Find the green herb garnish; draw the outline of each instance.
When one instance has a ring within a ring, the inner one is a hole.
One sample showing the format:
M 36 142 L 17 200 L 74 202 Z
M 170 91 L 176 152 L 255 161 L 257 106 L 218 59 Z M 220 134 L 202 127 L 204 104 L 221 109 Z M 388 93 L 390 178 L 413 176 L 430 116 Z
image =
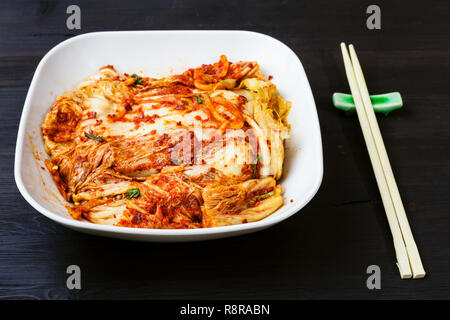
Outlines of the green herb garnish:
M 90 134 L 86 132 L 84 132 L 84 135 L 88 138 L 101 142 L 105 141 L 103 139 L 103 138 L 93 135 Z
M 265 199 L 273 195 L 274 195 L 275 191 L 272 191 L 270 192 L 256 197 L 259 199 Z
M 253 176 L 255 179 L 257 172 L 257 165 L 260 159 L 260 156 L 257 156 L 255 164 L 253 166 Z
M 134 84 L 139 85 L 143 83 L 143 79 L 138 76 L 137 74 L 133 74 L 132 77 L 136 79 L 135 80 Z
M 203 100 L 201 96 L 202 95 L 197 95 L 199 96 L 195 96 L 195 98 L 199 104 L 203 104 L 204 101 Z
M 139 188 L 131 188 L 133 189 L 129 189 L 126 193 L 126 196 L 128 199 L 137 198 L 140 196 L 140 192 Z

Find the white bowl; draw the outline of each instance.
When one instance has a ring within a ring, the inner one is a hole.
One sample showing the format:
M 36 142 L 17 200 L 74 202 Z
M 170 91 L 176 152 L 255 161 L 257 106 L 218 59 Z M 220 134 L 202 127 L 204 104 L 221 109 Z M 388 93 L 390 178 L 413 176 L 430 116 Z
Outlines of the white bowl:
M 322 181 L 323 170 L 322 149 L 319 123 L 315 105 L 309 84 L 301 63 L 294 52 L 280 41 L 266 35 L 245 31 L 124 31 L 120 32 L 100 32 L 81 35 L 62 42 L 47 53 L 37 67 L 26 98 L 18 132 L 15 160 L 15 180 L 22 195 L 34 208 L 47 217 L 72 229 L 92 234 L 132 240 L 169 242 L 202 240 L 232 236 L 261 230 L 286 219 L 297 212 L 309 202 L 316 193 Z M 57 96 L 73 88 L 82 80 L 97 71 L 101 67 L 112 63 L 119 72 L 138 73 L 155 77 L 181 72 L 188 68 L 218 61 L 220 54 L 226 54 L 230 61 L 257 61 L 266 76 L 273 75 L 273 80 L 283 98 L 293 103 L 288 119 L 291 125 L 291 137 L 287 142 L 284 176 L 281 182 L 284 192 L 285 204 L 273 214 L 258 222 L 215 228 L 177 230 L 141 229 L 101 225 L 72 219 L 64 206 L 65 202 L 59 193 L 48 171 L 43 169 L 43 161 L 48 157 L 45 152 L 40 130 L 44 117 Z

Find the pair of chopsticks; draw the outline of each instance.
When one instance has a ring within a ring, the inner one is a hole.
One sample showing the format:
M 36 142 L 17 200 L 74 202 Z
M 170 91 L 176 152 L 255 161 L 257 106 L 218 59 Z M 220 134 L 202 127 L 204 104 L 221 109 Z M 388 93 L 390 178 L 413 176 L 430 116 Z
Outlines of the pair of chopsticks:
M 347 77 L 356 108 L 357 114 L 366 144 L 386 214 L 393 238 L 394 246 L 396 252 L 397 262 L 400 273 L 402 279 L 413 278 L 423 278 L 425 273 L 417 247 L 412 234 L 404 208 L 392 170 L 380 131 L 360 64 L 353 45 L 349 45 L 350 56 L 345 43 L 341 43 L 341 48 Z

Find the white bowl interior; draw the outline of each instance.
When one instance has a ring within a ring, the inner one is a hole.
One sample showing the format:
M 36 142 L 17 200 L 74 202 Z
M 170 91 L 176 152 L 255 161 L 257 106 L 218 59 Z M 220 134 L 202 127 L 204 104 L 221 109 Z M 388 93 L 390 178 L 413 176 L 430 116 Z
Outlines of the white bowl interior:
M 281 95 L 293 104 L 288 119 L 291 125 L 291 138 L 287 140 L 284 176 L 281 183 L 284 191 L 285 205 L 274 214 L 259 222 L 237 226 L 217 228 L 217 232 L 222 232 L 226 228 L 245 229 L 260 228 L 285 219 L 299 210 L 314 196 L 322 180 L 322 148 L 318 118 L 310 87 L 302 66 L 296 55 L 287 46 L 275 39 L 258 33 L 242 31 L 131 31 L 129 32 L 104 32 L 87 34 L 70 39 L 53 48 L 42 60 L 37 69 L 29 89 L 22 116 L 17 143 L 15 175 L 18 186 L 25 198 L 38 210 L 54 220 L 79 229 L 92 223 L 75 221 L 68 214 L 64 206 L 65 202 L 60 195 L 47 170 L 43 170 L 46 155 L 40 131 L 40 127 L 45 115 L 58 95 L 73 88 L 82 80 L 97 71 L 100 67 L 111 64 L 120 72 L 135 73 L 156 77 L 182 72 L 189 68 L 217 61 L 221 54 L 226 54 L 230 61 L 248 60 L 257 61 L 266 76 L 271 75 Z M 187 235 L 193 230 L 175 230 Z M 106 226 L 96 225 L 94 229 L 100 230 Z M 151 233 L 156 230 L 138 231 Z M 124 228 L 133 233 L 134 229 Z

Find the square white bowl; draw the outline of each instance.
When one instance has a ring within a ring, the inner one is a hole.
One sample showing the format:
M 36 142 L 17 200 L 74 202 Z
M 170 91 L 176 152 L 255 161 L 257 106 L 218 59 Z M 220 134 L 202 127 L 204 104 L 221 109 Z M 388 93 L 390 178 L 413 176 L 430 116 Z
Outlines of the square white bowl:
M 319 122 L 313 96 L 301 62 L 293 51 L 281 42 L 269 36 L 258 33 L 245 31 L 122 31 L 88 33 L 64 41 L 49 51 L 40 62 L 33 77 L 25 102 L 18 133 L 15 158 L 15 180 L 22 195 L 35 209 L 47 217 L 72 229 L 92 234 L 132 240 L 170 242 L 204 240 L 232 236 L 261 230 L 286 219 L 297 212 L 312 199 L 321 184 L 323 173 L 322 147 Z M 286 143 L 286 156 L 282 184 L 285 202 L 279 210 L 261 221 L 237 225 L 212 228 L 174 230 L 129 228 L 102 225 L 72 219 L 64 206 L 65 202 L 59 193 L 48 171 L 43 169 L 44 161 L 48 157 L 44 149 L 40 128 L 46 114 L 57 96 L 75 87 L 80 81 L 94 73 L 101 67 L 110 64 L 120 72 L 143 74 L 154 78 L 184 71 L 188 68 L 217 61 L 222 53 L 231 61 L 257 61 L 266 76 L 273 75 L 273 81 L 283 98 L 293 103 L 288 119 L 291 126 L 290 138 Z

